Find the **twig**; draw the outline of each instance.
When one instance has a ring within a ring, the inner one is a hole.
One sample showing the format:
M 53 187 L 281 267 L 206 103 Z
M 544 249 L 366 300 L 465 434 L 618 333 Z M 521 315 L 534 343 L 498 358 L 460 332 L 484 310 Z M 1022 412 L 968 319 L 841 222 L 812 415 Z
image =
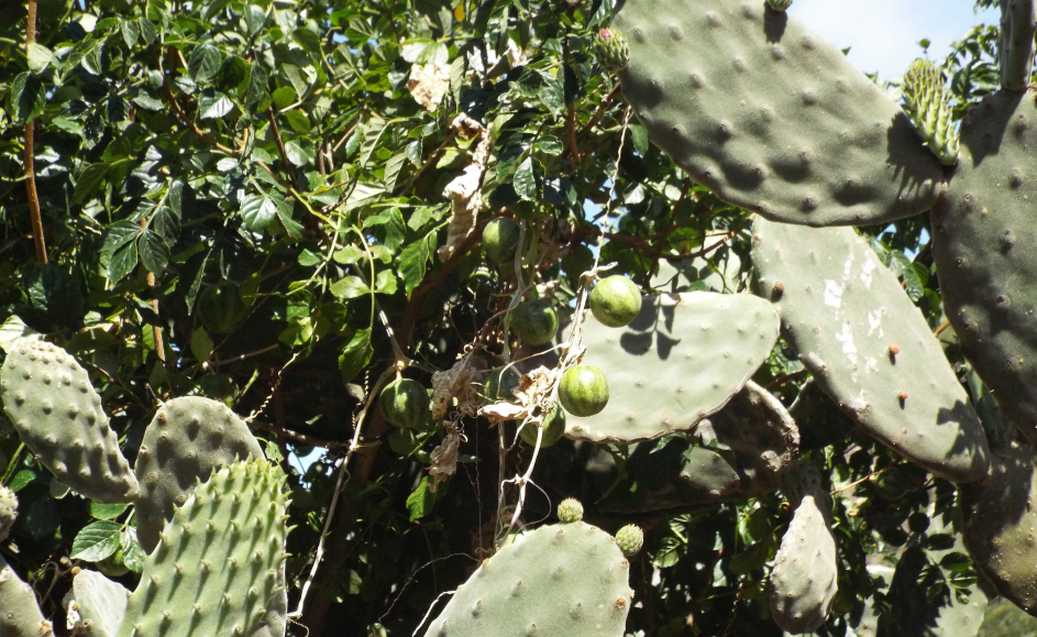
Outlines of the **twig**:
M 156 277 L 155 273 L 146 270 L 146 285 L 152 297 L 148 304 L 158 319 L 159 311 L 159 303 Z M 166 363 L 166 356 L 161 325 L 156 323 L 152 326 L 154 343 L 156 356 L 163 365 Z M 146 229 L 147 225 L 147 219 L 143 218 L 139 221 L 139 225 L 142 229 Z
M 275 113 L 272 107 L 269 107 L 267 113 L 269 122 L 271 126 L 271 130 L 281 159 L 287 168 L 293 165 L 289 160 L 284 142 L 280 132 L 279 126 L 277 122 Z
M 41 209 L 36 184 L 34 164 L 34 136 L 35 122 L 31 118 L 25 125 L 25 167 L 26 187 L 36 258 L 37 262 L 41 264 L 48 264 L 48 259 L 41 214 Z M 37 0 L 28 0 L 27 7 L 26 48 L 27 52 L 36 39 L 37 17 Z
M 607 96 L 601 102 L 586 125 L 580 131 L 579 137 L 583 138 L 596 126 L 606 110 L 611 104 L 620 91 L 621 85 L 617 83 Z
M 299 600 L 295 611 L 289 613 L 289 617 L 301 617 L 303 613 L 309 592 L 319 570 L 324 556 L 326 540 L 330 533 L 342 491 L 348 478 L 348 464 L 353 454 L 360 446 L 359 440 L 365 418 L 376 397 L 380 394 L 382 387 L 398 372 L 395 365 L 383 371 L 370 391 L 361 410 L 356 417 L 353 436 L 346 453 L 339 462 L 336 472 L 336 484 L 324 522 L 309 574 L 301 587 Z

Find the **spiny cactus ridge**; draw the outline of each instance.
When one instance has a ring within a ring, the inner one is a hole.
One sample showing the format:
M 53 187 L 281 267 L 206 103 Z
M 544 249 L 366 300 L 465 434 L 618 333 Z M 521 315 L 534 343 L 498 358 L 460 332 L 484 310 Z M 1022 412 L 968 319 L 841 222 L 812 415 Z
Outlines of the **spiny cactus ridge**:
M 214 469 L 241 459 L 262 457 L 262 450 L 244 422 L 223 403 L 205 397 L 192 396 L 172 399 L 159 408 L 147 428 L 136 460 L 135 471 L 140 481 L 140 494 L 136 501 L 138 537 L 143 548 L 149 552 L 157 545 L 159 534 L 176 506 L 183 504 L 198 481 L 207 479 Z
M 262 459 L 251 459 L 222 467 L 196 488 L 163 529 L 159 544 L 146 560 L 140 583 L 130 597 L 119 637 L 209 636 L 213 635 L 250 636 L 264 621 L 270 604 L 282 594 L 278 574 L 286 560 L 285 545 L 288 495 L 282 470 Z

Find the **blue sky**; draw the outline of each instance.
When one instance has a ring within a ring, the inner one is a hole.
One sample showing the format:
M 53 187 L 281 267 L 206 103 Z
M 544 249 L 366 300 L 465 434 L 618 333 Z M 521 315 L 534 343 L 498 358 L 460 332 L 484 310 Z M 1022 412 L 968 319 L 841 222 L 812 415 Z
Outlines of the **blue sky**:
M 830 43 L 840 48 L 851 47 L 850 61 L 864 72 L 878 72 L 882 80 L 897 80 L 912 60 L 920 55 L 921 50 L 917 43 L 924 38 L 931 39 L 930 56 L 939 61 L 949 50 L 950 43 L 961 37 L 973 26 L 981 22 L 995 23 L 998 18 L 996 11 L 974 12 L 972 0 L 794 0 L 790 13 Z

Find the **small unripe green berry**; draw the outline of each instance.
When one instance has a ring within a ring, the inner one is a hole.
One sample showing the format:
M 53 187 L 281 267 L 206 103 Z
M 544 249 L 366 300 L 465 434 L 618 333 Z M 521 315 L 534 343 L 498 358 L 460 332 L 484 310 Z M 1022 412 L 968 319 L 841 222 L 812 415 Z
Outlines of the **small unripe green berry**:
M 580 501 L 574 498 L 566 498 L 560 502 L 557 508 L 557 516 L 560 522 L 566 524 L 581 521 L 583 517 L 583 507 Z
M 621 275 L 613 275 L 603 279 L 597 283 L 591 292 L 589 299 L 590 309 L 595 318 L 601 323 L 609 327 L 621 327 L 627 325 L 637 317 L 641 310 L 642 304 L 642 295 L 640 290 L 628 277 Z
M 644 537 L 642 529 L 636 525 L 632 524 L 622 527 L 616 534 L 616 541 L 623 554 L 627 557 L 631 557 L 637 554 L 641 549 L 643 545 Z
M 511 263 L 514 259 L 519 240 L 520 230 L 518 224 L 511 219 L 502 217 L 490 221 L 484 228 L 482 234 L 482 250 L 488 261 L 499 266 Z
M 557 332 L 559 324 L 558 314 L 550 300 L 545 298 L 538 298 L 525 301 L 520 304 L 511 312 L 511 329 L 525 345 L 533 347 L 542 346 L 551 343 Z
M 541 436 L 541 448 L 546 448 L 555 445 L 563 436 L 565 432 L 565 412 L 555 405 L 540 425 L 529 423 L 521 428 L 520 435 L 521 439 L 530 446 L 536 446 L 537 428 L 544 430 Z
M 609 397 L 609 388 L 604 374 L 596 367 L 589 365 L 582 364 L 567 369 L 564 373 L 559 384 L 558 393 L 559 400 L 566 411 L 578 417 L 590 417 L 602 411 L 608 403 Z

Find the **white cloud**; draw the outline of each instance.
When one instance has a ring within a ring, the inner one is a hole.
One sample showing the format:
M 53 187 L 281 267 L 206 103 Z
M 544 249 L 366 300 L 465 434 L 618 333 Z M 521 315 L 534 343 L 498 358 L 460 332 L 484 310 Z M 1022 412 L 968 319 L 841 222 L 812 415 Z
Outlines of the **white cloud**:
M 864 2 L 857 0 L 795 0 L 790 12 L 809 28 L 839 48 L 851 47 L 850 60 L 864 72 L 878 72 L 883 80 L 894 80 L 900 77 L 913 59 L 921 55 L 922 51 L 917 42 L 925 38 L 931 39 L 930 55 L 936 59 L 942 58 L 947 52 L 952 41 L 964 35 L 970 27 L 984 19 L 992 21 L 991 13 L 977 15 L 972 12 L 970 0 L 871 0 Z

